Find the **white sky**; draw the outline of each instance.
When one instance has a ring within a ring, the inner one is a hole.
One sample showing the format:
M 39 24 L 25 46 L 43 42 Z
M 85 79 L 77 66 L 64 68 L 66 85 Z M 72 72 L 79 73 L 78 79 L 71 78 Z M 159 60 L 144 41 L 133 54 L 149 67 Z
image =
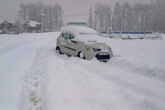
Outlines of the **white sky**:
M 31 2 L 33 3 L 37 2 L 42 1 L 46 4 L 52 5 L 53 4 L 57 3 L 61 5 L 64 12 L 64 16 L 64 20 L 76 20 L 78 19 L 84 21 L 87 17 L 87 15 L 76 17 L 66 17 L 65 15 L 78 15 L 84 13 L 88 13 L 90 7 L 94 7 L 96 3 L 102 2 L 107 4 L 112 5 L 117 1 L 122 3 L 126 1 L 130 2 L 131 3 L 139 2 L 143 2 L 147 0 L 0 0 L 0 20 L 6 20 L 4 19 L 10 20 L 14 20 L 16 18 L 17 12 L 19 8 L 19 4 L 22 3 L 27 3 Z

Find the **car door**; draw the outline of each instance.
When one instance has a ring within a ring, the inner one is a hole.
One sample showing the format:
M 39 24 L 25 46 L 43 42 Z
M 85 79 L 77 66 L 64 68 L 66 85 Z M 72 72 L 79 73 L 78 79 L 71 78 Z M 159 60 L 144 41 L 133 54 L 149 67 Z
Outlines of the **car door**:
M 70 50 L 69 53 L 73 55 L 77 55 L 78 43 L 78 42 L 74 40 L 75 36 L 74 34 L 70 33 L 69 36 L 68 42 L 68 46 Z
M 68 47 L 68 43 L 69 33 L 62 33 L 60 39 L 60 45 L 61 51 L 68 54 L 69 48 Z

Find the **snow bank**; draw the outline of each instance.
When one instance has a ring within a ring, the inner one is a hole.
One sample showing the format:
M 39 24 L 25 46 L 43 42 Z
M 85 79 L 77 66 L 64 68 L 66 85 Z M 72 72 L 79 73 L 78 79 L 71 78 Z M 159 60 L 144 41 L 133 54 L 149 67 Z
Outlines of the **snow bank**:
M 105 34 L 101 34 L 105 37 L 108 37 L 117 39 L 130 40 L 134 40 L 138 39 L 143 40 L 143 39 L 148 40 L 146 39 L 157 40 L 162 40 L 162 35 L 158 33 L 154 33 L 152 34 L 111 34 L 109 35 Z

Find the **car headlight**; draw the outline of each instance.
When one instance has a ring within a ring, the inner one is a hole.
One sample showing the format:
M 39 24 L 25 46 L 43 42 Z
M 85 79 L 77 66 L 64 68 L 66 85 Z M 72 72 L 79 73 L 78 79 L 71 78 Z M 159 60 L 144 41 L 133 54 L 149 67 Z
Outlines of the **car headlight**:
M 100 49 L 93 48 L 89 47 L 86 47 L 86 50 L 92 52 L 98 52 L 102 50 Z
M 88 51 L 91 51 L 92 48 L 90 47 L 86 47 L 87 52 Z

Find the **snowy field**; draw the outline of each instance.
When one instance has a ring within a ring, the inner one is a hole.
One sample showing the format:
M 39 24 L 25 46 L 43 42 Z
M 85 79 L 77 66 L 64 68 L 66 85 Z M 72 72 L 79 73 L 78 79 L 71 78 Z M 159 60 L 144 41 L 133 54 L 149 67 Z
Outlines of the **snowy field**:
M 116 39 L 131 40 L 136 40 L 140 39 L 149 40 L 162 40 L 164 36 L 163 34 L 157 33 L 154 33 L 150 34 L 101 34 L 102 36 Z
M 79 59 L 75 57 L 68 57 L 65 55 L 60 55 L 55 52 L 56 43 L 56 39 L 59 33 L 55 33 L 34 34 L 6 35 L 0 35 L 0 110 L 165 110 L 165 67 L 164 69 L 165 61 L 165 40 L 163 35 L 163 40 L 124 40 L 118 39 L 102 38 L 106 43 L 112 47 L 115 57 L 106 63 L 102 63 L 94 59 L 90 61 Z

